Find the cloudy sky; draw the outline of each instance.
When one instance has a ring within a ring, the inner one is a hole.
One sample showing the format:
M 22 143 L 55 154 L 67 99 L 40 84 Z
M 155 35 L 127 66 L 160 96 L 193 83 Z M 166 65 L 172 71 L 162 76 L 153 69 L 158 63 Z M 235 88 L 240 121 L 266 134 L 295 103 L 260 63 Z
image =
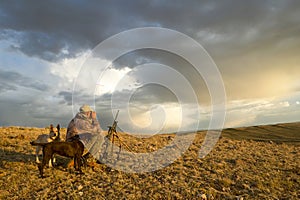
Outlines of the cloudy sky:
M 79 1 L 20 1 L 9 0 L 0 2 L 0 127 L 13 125 L 42 127 L 58 123 L 66 127 L 78 108 L 73 103 L 87 103 L 94 106 L 103 129 L 112 122 L 111 112 L 120 109 L 119 123 L 124 130 L 141 132 L 166 131 L 175 131 L 180 125 L 185 130 L 192 130 L 197 123 L 199 129 L 206 128 L 210 120 L 213 105 L 206 83 L 198 73 L 197 77 L 190 63 L 183 58 L 173 53 L 156 49 L 142 49 L 125 54 L 114 60 L 101 55 L 93 56 L 95 47 L 102 42 L 114 35 L 134 28 L 159 27 L 177 31 L 189 36 L 202 45 L 217 66 L 222 77 L 226 93 L 226 112 L 225 127 L 247 126 L 252 125 L 300 121 L 300 1 L 294 0 L 208 1 L 191 0 L 183 1 L 172 0 L 160 1 Z M 169 41 L 162 38 L 159 44 L 170 43 L 178 44 L 176 38 Z M 121 44 L 117 44 L 106 51 L 112 52 L 119 49 Z M 192 93 L 196 96 L 199 113 L 195 113 L 195 104 Z M 94 65 L 91 73 L 84 73 L 84 68 Z M 123 43 L 133 44 L 135 37 L 133 37 Z M 158 79 L 166 81 L 166 85 L 160 85 Z M 185 80 L 191 82 L 186 85 Z

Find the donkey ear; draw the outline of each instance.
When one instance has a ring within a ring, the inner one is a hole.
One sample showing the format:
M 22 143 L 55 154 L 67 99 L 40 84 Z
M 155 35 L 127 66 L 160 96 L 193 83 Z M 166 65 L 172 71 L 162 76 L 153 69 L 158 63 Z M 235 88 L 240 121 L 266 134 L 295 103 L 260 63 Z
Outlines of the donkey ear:
M 54 130 L 53 124 L 50 124 L 50 128 L 49 126 L 50 132 L 51 132 L 55 131 Z
M 60 129 L 60 124 L 57 124 L 57 127 L 55 128 Z

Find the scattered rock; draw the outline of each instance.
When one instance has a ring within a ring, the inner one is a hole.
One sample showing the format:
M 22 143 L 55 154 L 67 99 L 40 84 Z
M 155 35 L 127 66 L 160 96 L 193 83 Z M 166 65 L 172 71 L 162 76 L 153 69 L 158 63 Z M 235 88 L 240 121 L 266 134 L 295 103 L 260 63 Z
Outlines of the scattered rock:
M 83 188 L 82 184 L 81 186 L 80 184 L 77 189 L 80 190 L 84 189 Z
M 203 194 L 200 196 L 201 200 L 207 200 L 207 196 L 204 194 Z
M 247 184 L 243 184 L 244 189 L 250 190 L 250 186 Z

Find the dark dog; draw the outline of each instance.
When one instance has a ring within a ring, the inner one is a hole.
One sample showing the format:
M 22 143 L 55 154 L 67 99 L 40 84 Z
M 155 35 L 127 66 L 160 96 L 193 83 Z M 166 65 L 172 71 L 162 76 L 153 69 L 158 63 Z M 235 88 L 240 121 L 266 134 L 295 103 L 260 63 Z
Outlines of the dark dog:
M 43 159 L 42 163 L 38 166 L 40 173 L 40 175 L 43 179 L 43 169 L 44 167 L 49 161 L 53 156 L 54 154 L 58 154 L 62 156 L 69 157 L 74 159 L 74 168 L 81 173 L 82 173 L 81 168 L 82 163 L 81 162 L 81 158 L 83 154 L 84 150 L 84 145 L 78 140 L 74 140 L 70 142 L 58 142 L 44 143 L 40 143 L 30 142 L 30 144 L 35 146 L 39 145 L 43 147 Z

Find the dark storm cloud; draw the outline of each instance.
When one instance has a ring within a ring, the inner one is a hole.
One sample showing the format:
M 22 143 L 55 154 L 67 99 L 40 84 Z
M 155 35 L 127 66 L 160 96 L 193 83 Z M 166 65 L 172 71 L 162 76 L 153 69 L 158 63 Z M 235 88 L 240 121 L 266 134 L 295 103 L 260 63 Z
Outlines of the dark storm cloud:
M 61 103 L 66 103 L 68 105 L 72 105 L 72 92 L 62 91 L 58 93 L 59 96 L 63 98 L 63 102 L 62 100 Z
M 35 80 L 31 78 L 24 76 L 21 74 L 17 72 L 8 71 L 4 71 L 0 69 L 0 92 L 2 92 L 10 90 L 17 90 L 17 88 L 22 87 L 33 89 L 41 91 L 45 91 L 49 89 L 49 86 L 46 84 L 38 80 Z
M 25 100 L 21 99 L 25 97 L 20 98 L 10 99 L 0 99 L 0 105 L 1 109 L 0 118 L 0 126 L 12 126 L 10 125 L 18 126 L 22 126 L 45 127 L 51 124 L 55 124 L 60 123 L 61 126 L 66 127 L 69 122 L 72 118 L 71 108 L 64 105 L 59 105 L 55 102 L 43 101 L 40 97 L 36 98 L 33 97 L 31 98 L 27 96 Z
M 8 0 L 0 2 L 0 39 L 10 44 L 11 50 L 24 53 L 27 60 L 32 59 L 27 57 L 35 57 L 59 64 L 62 59 L 76 57 L 82 53 L 93 48 L 102 41 L 115 34 L 133 28 L 148 26 L 155 26 L 173 29 L 184 33 L 192 37 L 202 44 L 217 64 L 223 76 L 228 96 L 232 99 L 263 97 L 274 87 L 272 95 L 279 95 L 278 86 L 286 84 L 283 79 L 277 79 L 286 74 L 290 79 L 298 80 L 299 74 L 300 28 L 299 24 L 300 14 L 300 1 L 294 0 L 259 0 L 243 1 L 235 0 L 217 1 L 183 0 L 123 1 L 106 0 L 98 1 L 69 0 L 35 1 L 31 0 L 23 1 Z M 40 75 L 37 71 L 33 76 L 35 80 L 18 72 L 0 70 L 0 93 L 6 93 L 11 97 L 4 101 L 2 96 L 0 103 L 2 113 L 0 124 L 29 125 L 49 126 L 49 122 L 61 121 L 65 126 L 72 117 L 72 95 L 78 104 L 87 103 L 91 105 L 94 101 L 94 96 L 83 91 L 69 92 L 64 84 L 46 84 L 39 80 L 55 81 L 45 75 Z M 170 54 L 159 51 L 148 51 L 135 52 L 120 59 L 113 63 L 115 68 L 133 67 L 147 63 L 155 62 L 171 66 L 193 83 L 191 83 L 197 94 L 200 104 L 210 100 L 205 83 L 193 70 L 189 70 L 189 64 L 183 59 Z M 144 87 L 137 90 L 132 97 L 131 106 L 136 106 L 142 109 L 154 103 L 171 103 L 176 102 L 176 97 L 163 88 L 153 87 Z M 111 104 L 111 94 L 106 94 L 95 99 L 95 107 L 99 116 L 104 129 L 112 122 L 111 110 L 107 109 Z M 131 91 L 114 91 L 114 98 L 117 103 L 122 103 L 124 99 Z M 158 76 L 170 78 L 167 74 L 139 74 L 136 78 L 142 78 L 146 76 Z M 0 67 L 7 69 L 7 63 L 2 60 Z M 176 83 L 184 95 L 185 89 L 180 84 Z M 299 84 L 295 84 L 294 91 L 299 91 Z M 113 51 L 120 44 L 116 44 L 109 50 Z M 168 43 L 177 41 L 166 40 L 161 42 Z M 278 70 L 276 76 L 269 73 Z M 22 67 L 22 63 L 12 60 L 14 62 Z M 29 98 L 24 100 L 25 92 Z M 273 79 L 269 87 L 265 86 Z M 6 91 L 14 92 L 13 96 Z M 27 91 L 19 91 L 21 87 Z
M 197 70 L 185 59 L 175 54 L 166 51 L 154 49 L 144 49 L 140 50 L 137 50 L 124 55 L 115 60 L 112 64 L 116 69 L 124 68 L 125 67 L 134 68 L 140 65 L 154 63 L 158 63 L 169 67 L 177 73 L 180 73 L 191 86 L 197 96 L 199 101 L 203 101 L 206 102 L 210 101 L 210 96 L 209 96 L 207 87 L 203 79 Z M 176 94 L 183 100 L 188 103 L 189 96 L 186 89 L 183 84 L 180 83 L 180 80 L 174 80 L 174 76 L 168 74 L 161 71 L 150 70 L 145 73 L 139 73 L 135 74 L 137 80 L 140 79 L 142 80 L 146 77 L 154 77 L 148 79 L 153 80 L 157 79 L 164 80 L 169 80 L 173 83 L 169 86 L 180 88 L 180 94 Z M 171 95 L 162 88 L 164 87 L 146 87 L 138 91 L 137 96 L 138 99 L 144 98 L 145 102 L 154 101 L 155 96 L 157 101 L 168 101 Z M 141 95 L 139 94 L 151 94 L 151 97 Z
M 147 26 L 160 26 L 181 31 L 197 39 L 213 52 L 219 52 L 220 48 L 213 48 L 213 44 L 223 44 L 221 51 L 231 46 L 232 52 L 237 45 L 250 44 L 254 41 L 258 41 L 266 38 L 276 38 L 280 40 L 298 30 L 290 27 L 298 27 L 299 14 L 298 10 L 300 2 L 291 0 L 283 1 L 213 1 L 130 1 L 57 1 L 32 1 L 2 1 L 0 8 L 0 28 L 7 33 L 6 37 L 1 34 L 3 38 L 14 37 L 16 43 L 15 48 L 30 56 L 37 56 L 46 60 L 55 61 L 67 57 L 72 57 L 85 50 L 92 48 L 103 40 L 112 35 L 131 28 Z
M 136 89 L 133 93 L 131 90 L 129 90 L 115 91 L 113 94 L 109 93 L 104 94 L 96 98 L 96 102 L 99 102 L 99 104 L 107 106 L 112 103 L 112 104 L 125 107 L 128 106 L 128 102 L 131 106 L 137 106 L 139 107 L 152 105 L 156 104 L 169 103 L 177 102 L 178 101 L 175 95 L 168 89 L 159 85 L 153 84 Z M 126 96 L 130 96 L 129 103 L 124 97 L 128 97 Z
M 11 90 L 17 90 L 17 87 L 13 85 L 11 85 L 7 83 L 3 82 L 0 80 L 0 93 L 3 92 Z
M 79 105 L 88 104 L 92 105 L 94 101 L 94 94 L 87 93 L 86 91 L 78 90 L 79 91 L 74 91 L 70 92 L 66 91 L 60 91 L 58 94 L 58 96 L 62 98 L 63 100 L 59 102 L 62 104 L 73 105 L 73 103 L 75 103 Z
M 137 19 L 133 13 L 134 9 L 138 12 L 139 8 L 147 7 L 147 2 L 135 2 L 132 6 L 130 2 L 101 1 L 92 1 L 88 2 L 82 1 L 53 1 L 49 2 L 35 1 L 20 2 L 18 1 L 6 1 L 1 4 L 0 13 L 1 18 L 0 25 L 1 29 L 9 33 L 9 37 L 13 37 L 17 44 L 15 47 L 30 56 L 37 56 L 47 60 L 54 61 L 61 58 L 74 56 L 82 51 L 93 47 L 104 39 L 118 32 L 143 25 L 143 21 L 142 17 Z M 7 34 L 2 34 L 2 38 L 6 38 Z

